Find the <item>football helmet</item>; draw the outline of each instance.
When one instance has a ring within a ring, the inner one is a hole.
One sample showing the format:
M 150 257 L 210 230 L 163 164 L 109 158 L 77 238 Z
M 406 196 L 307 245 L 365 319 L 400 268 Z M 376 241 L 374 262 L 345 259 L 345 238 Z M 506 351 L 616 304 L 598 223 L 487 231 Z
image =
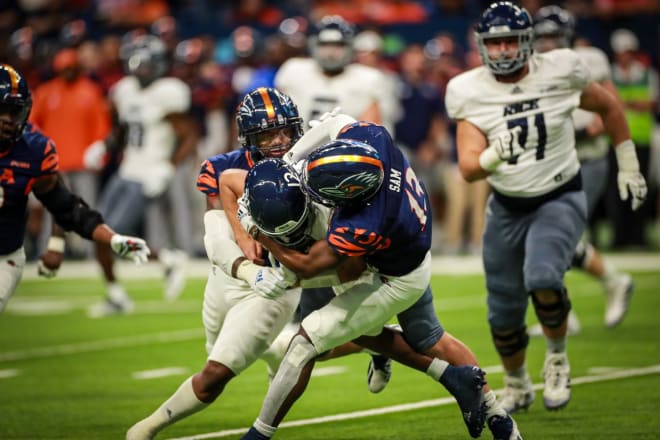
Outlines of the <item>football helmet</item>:
M 303 168 L 303 188 L 309 195 L 312 200 L 330 207 L 356 206 L 368 202 L 379 190 L 384 179 L 384 166 L 379 154 L 374 148 L 365 143 L 350 139 L 339 139 L 326 144 L 309 154 Z
M 556 47 L 561 47 L 563 48 L 570 47 L 574 33 L 575 25 L 575 19 L 570 12 L 556 5 L 549 5 L 539 9 L 534 17 L 534 36 L 537 41 L 541 38 L 554 39 Z
M 249 151 L 254 161 L 258 161 L 266 157 L 281 156 L 303 135 L 303 119 L 299 115 L 297 107 L 290 97 L 274 88 L 259 87 L 246 95 L 238 106 L 236 119 L 238 127 L 238 139 L 240 144 Z M 266 135 L 270 130 L 290 129 L 291 142 L 287 145 L 271 145 L 267 147 L 260 147 L 260 137 Z
M 475 37 L 482 61 L 495 75 L 508 75 L 516 72 L 524 67 L 532 53 L 533 31 L 532 20 L 527 10 L 508 1 L 499 1 L 491 4 L 483 13 L 475 28 Z M 518 41 L 517 53 L 511 57 L 502 52 L 496 59 L 490 58 L 486 44 L 487 39 L 517 37 Z
M 325 72 L 336 73 L 342 71 L 350 62 L 353 56 L 353 40 L 355 35 L 355 31 L 352 25 L 341 17 L 337 15 L 330 15 L 322 18 L 316 26 L 317 31 L 309 40 L 311 54 Z
M 124 45 L 120 49 L 120 55 L 124 62 L 124 67 L 127 74 L 135 76 L 143 87 L 148 85 L 155 80 L 165 75 L 169 68 L 166 49 L 162 41 L 157 37 L 152 35 L 136 33 L 132 35 L 125 37 Z
M 0 149 L 5 149 L 11 144 L 17 141 L 22 136 L 32 105 L 31 94 L 26 80 L 11 66 L 7 64 L 0 64 L 0 113 L 5 114 L 9 114 L 11 121 L 3 119 L 0 125 Z
M 290 166 L 280 159 L 271 158 L 262 160 L 249 170 L 246 178 L 244 194 L 247 201 L 248 211 L 259 231 L 286 247 L 298 248 L 310 239 L 307 234 L 310 217 L 309 213 L 310 209 L 308 198 L 302 190 L 298 175 Z

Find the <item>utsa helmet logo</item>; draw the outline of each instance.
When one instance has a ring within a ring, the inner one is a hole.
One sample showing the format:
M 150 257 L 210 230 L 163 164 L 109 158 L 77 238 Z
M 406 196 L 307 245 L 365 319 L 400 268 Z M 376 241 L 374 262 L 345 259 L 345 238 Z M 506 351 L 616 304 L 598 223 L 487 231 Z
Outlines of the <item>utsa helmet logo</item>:
M 379 178 L 372 173 L 366 172 L 361 172 L 361 173 L 348 177 L 333 187 L 322 187 L 318 188 L 319 193 L 332 198 L 353 199 L 358 197 L 371 189 L 375 185 L 379 184 L 378 179 Z

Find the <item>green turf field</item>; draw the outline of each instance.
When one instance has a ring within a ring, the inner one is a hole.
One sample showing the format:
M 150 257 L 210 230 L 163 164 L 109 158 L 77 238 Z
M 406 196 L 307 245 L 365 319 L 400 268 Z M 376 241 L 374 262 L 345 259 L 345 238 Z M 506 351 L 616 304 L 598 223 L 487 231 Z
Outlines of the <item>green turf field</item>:
M 92 320 L 86 317 L 84 308 L 99 299 L 103 291 L 99 278 L 76 279 L 24 280 L 0 320 L 0 439 L 122 439 L 127 428 L 159 406 L 185 378 L 199 370 L 205 362 L 204 336 L 200 315 L 204 279 L 190 280 L 182 297 L 175 304 L 162 301 L 162 281 L 155 279 L 126 281 L 136 303 L 136 312 L 129 316 Z M 569 274 L 567 282 L 584 330 L 569 341 L 574 397 L 567 408 L 556 413 L 544 410 L 540 392 L 529 412 L 515 415 L 525 439 L 660 439 L 660 270 L 634 273 L 636 291 L 629 315 L 619 328 L 609 331 L 602 326 L 603 302 L 600 284 L 579 274 Z M 367 391 L 365 373 L 369 356 L 361 354 L 316 365 L 317 373 L 301 400 L 296 404 L 275 438 L 296 440 L 331 439 L 424 440 L 469 438 L 457 408 L 443 388 L 424 375 L 394 364 L 392 380 L 387 389 L 376 396 Z M 433 276 L 437 311 L 445 327 L 472 347 L 495 390 L 502 387 L 502 378 L 486 324 L 483 279 L 480 275 L 442 276 Z M 203 411 L 163 431 L 158 438 L 235 439 L 256 417 L 267 386 L 265 364 L 259 362 L 231 383 L 218 401 Z M 538 386 L 544 351 L 543 340 L 531 340 L 527 365 Z M 287 423 L 300 420 L 299 426 L 289 427 Z M 486 429 L 481 438 L 492 438 Z

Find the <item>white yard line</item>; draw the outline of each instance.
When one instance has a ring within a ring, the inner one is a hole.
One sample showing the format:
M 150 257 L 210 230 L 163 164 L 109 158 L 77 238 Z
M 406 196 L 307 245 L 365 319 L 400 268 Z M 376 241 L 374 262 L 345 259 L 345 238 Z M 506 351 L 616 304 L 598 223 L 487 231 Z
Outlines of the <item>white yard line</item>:
M 452 397 L 442 398 L 366 410 L 331 415 L 320 417 L 284 422 L 279 426 L 282 428 L 313 425 L 338 421 L 362 418 L 432 407 L 447 405 L 455 402 Z M 660 364 L 648 367 L 628 369 L 621 370 L 598 375 L 584 376 L 571 379 L 571 386 L 633 377 L 642 376 L 660 373 Z M 170 440 L 197 440 L 221 438 L 245 433 L 249 427 L 227 430 L 184 437 L 170 438 Z M 543 388 L 543 384 L 537 384 L 533 387 L 538 390 Z M 496 390 L 497 393 L 502 390 Z

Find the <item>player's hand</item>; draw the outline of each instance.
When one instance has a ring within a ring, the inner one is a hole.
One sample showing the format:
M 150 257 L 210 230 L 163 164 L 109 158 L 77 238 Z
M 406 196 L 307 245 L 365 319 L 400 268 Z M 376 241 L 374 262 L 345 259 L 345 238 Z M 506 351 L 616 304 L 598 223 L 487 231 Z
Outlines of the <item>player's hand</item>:
M 88 146 L 84 152 L 83 157 L 83 163 L 86 169 L 90 170 L 97 171 L 101 170 L 105 166 L 107 149 L 105 142 L 102 140 L 98 140 Z
M 617 177 L 617 181 L 620 199 L 624 201 L 628 200 L 629 196 L 631 199 L 631 207 L 633 211 L 637 210 L 646 200 L 648 190 L 646 182 L 642 174 L 638 171 L 623 171 L 619 170 Z
M 260 265 L 265 265 L 265 260 L 263 257 L 263 246 L 259 242 L 255 240 L 251 237 L 247 235 L 241 235 L 236 237 L 236 242 L 246 258 L 255 264 Z
M 51 250 L 47 250 L 39 259 L 37 263 L 37 267 L 38 275 L 49 279 L 56 276 L 64 258 L 64 253 Z
M 339 114 L 341 110 L 341 107 L 337 106 L 338 107 L 333 108 L 333 110 L 329 112 L 325 112 L 318 120 L 314 119 L 309 121 L 309 125 L 312 129 L 313 128 L 318 125 L 327 120 L 333 118 Z
M 238 208 L 237 215 L 240 223 L 243 228 L 250 236 L 254 237 L 258 230 L 254 221 L 249 212 L 245 195 L 242 195 L 238 200 Z
M 517 126 L 512 129 L 508 130 L 493 141 L 490 146 L 494 149 L 501 161 L 504 162 L 518 156 L 524 152 L 525 148 L 519 143 L 519 136 L 522 130 L 521 126 Z
M 122 258 L 131 259 L 137 264 L 146 263 L 151 252 L 145 241 L 139 237 L 126 236 L 119 234 L 114 234 L 111 239 L 111 247 L 114 252 Z
M 261 296 L 268 299 L 275 299 L 282 295 L 286 290 L 287 286 L 287 282 L 284 278 L 280 270 L 270 267 L 262 267 L 257 271 L 251 286 L 256 293 Z
M 646 182 L 640 170 L 634 144 L 630 139 L 623 142 L 615 148 L 615 152 L 618 166 L 617 182 L 620 199 L 624 201 L 631 197 L 631 207 L 633 211 L 638 209 L 642 205 L 646 199 L 648 190 Z

